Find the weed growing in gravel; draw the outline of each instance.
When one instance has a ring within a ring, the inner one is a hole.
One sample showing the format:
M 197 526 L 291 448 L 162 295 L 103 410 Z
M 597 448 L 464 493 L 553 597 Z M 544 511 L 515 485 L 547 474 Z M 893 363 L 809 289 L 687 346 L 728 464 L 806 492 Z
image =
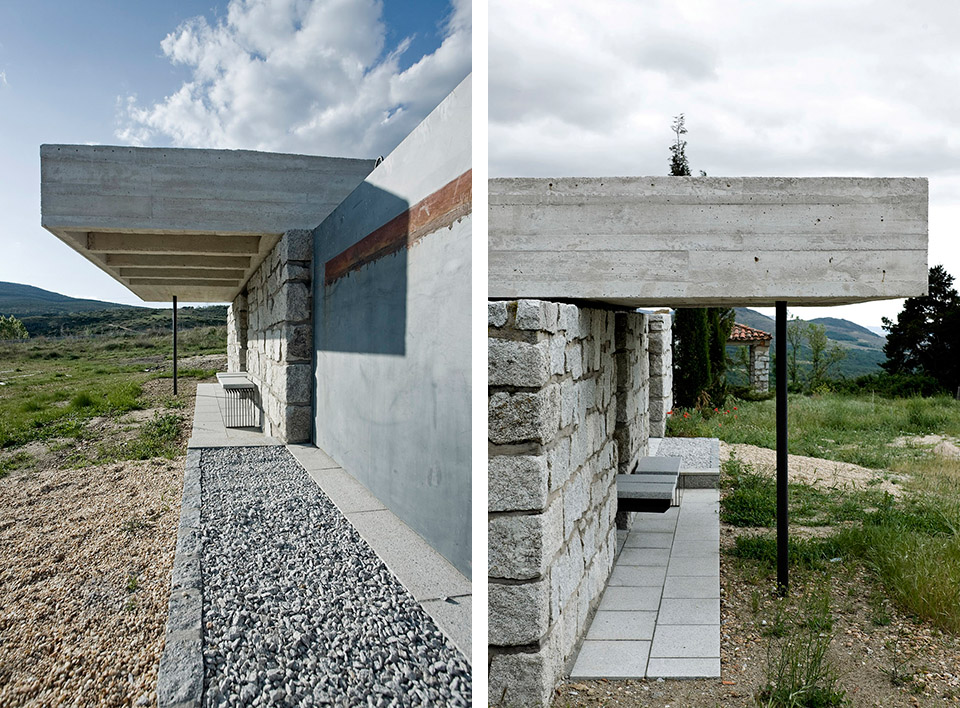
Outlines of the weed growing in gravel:
M 832 708 L 851 705 L 844 690 L 840 688 L 837 671 L 831 664 L 828 653 L 831 638 L 832 618 L 828 591 L 805 596 L 801 602 L 800 620 L 792 627 L 783 619 L 784 629 L 783 641 L 769 646 L 765 683 L 757 695 L 758 703 L 765 708 Z
M 773 480 L 752 470 L 750 466 L 732 457 L 722 464 L 723 471 L 729 480 L 728 486 L 733 490 L 721 500 L 721 521 L 736 526 L 770 526 L 776 518 L 776 505 L 775 486 Z
M 34 459 L 32 455 L 23 451 L 19 451 L 10 457 L 0 461 L 0 478 L 6 476 L 9 472 L 25 468 L 31 465 Z
M 128 579 L 126 589 L 128 593 L 132 593 L 136 592 L 139 586 L 138 574 L 132 572 L 128 574 Z

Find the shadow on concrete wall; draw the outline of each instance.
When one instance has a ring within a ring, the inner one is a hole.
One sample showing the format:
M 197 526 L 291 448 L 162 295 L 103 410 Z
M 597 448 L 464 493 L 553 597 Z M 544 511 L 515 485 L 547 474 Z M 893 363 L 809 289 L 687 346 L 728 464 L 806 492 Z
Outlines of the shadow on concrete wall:
M 314 305 L 317 311 L 315 338 L 316 350 L 404 356 L 405 351 L 407 316 L 407 247 L 410 223 L 409 202 L 364 181 L 343 205 L 314 230 L 315 276 Z

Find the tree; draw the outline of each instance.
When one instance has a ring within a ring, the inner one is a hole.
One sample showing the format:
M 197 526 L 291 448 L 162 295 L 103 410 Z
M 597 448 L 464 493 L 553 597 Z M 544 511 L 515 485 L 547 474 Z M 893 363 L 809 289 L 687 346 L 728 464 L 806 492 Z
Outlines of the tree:
M 700 407 L 704 404 L 703 395 L 711 386 L 711 368 L 707 311 L 702 308 L 676 309 L 673 326 L 675 371 L 674 380 L 675 389 L 674 402 L 677 407 Z
M 888 333 L 884 350 L 887 360 L 880 365 L 891 374 L 925 374 L 937 380 L 940 385 L 953 393 L 960 384 L 960 297 L 953 285 L 954 279 L 941 264 L 930 268 L 928 295 L 907 299 L 895 323 L 883 317 L 883 327 Z
M 23 339 L 29 338 L 29 334 L 22 322 L 11 314 L 8 318 L 0 315 L 0 340 Z
M 726 376 L 726 347 L 734 322 L 735 314 L 733 308 L 686 308 L 676 310 L 674 327 L 676 376 L 675 402 L 678 406 L 691 407 L 712 403 L 716 406 L 722 405 L 727 393 Z M 687 132 L 683 113 L 675 117 L 671 127 L 675 135 L 675 141 L 670 147 L 670 176 L 691 176 L 688 158 L 685 153 L 687 143 L 682 138 Z
M 787 342 L 789 348 L 787 356 L 787 369 L 789 385 L 793 387 L 799 387 L 800 383 L 799 376 L 800 372 L 799 363 L 799 354 L 803 344 L 804 336 L 804 323 L 799 317 L 795 316 L 788 322 L 786 330 Z
M 686 141 L 680 137 L 688 132 L 685 127 L 685 119 L 682 113 L 675 117 L 672 127 L 676 137 L 674 144 L 670 146 L 671 157 L 670 162 L 670 176 L 691 176 L 688 160 L 685 154 Z
M 831 343 L 826 335 L 825 326 L 814 323 L 807 323 L 807 341 L 811 351 L 810 368 L 808 379 L 808 390 L 815 391 L 827 382 L 831 368 L 846 358 L 846 352 L 835 342 Z

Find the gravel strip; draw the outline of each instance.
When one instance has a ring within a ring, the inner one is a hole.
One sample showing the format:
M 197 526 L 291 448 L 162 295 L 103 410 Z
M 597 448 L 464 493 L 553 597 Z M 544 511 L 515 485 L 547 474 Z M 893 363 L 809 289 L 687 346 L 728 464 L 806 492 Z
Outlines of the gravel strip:
M 719 467 L 719 441 L 715 438 L 674 438 L 668 437 L 662 439 L 656 452 L 657 456 L 682 457 L 681 469 L 706 469 Z
M 285 448 L 207 448 L 200 459 L 203 494 L 202 521 L 203 636 L 205 677 L 204 706 L 275 705 L 300 706 L 469 706 L 471 698 L 470 667 L 462 653 L 458 652 Z

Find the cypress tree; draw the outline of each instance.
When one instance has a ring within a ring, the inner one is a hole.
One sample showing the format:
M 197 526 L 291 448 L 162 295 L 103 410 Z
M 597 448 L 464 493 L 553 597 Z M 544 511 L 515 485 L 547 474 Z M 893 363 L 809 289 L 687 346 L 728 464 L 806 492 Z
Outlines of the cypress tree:
M 726 395 L 726 344 L 733 326 L 735 314 L 733 308 L 686 308 L 676 310 L 674 320 L 675 404 L 681 407 L 692 407 L 712 403 L 716 406 L 722 405 Z M 675 117 L 672 128 L 675 134 L 675 142 L 670 147 L 670 176 L 691 176 L 688 158 L 685 154 L 686 141 L 680 137 L 686 133 L 684 114 Z

